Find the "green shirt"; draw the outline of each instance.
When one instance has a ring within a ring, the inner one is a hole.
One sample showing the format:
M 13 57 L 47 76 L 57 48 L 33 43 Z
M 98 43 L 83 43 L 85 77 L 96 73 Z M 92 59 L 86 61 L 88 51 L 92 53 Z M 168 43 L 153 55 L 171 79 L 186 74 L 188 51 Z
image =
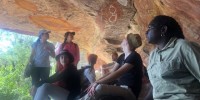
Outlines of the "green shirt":
M 162 50 L 160 50 L 157 48 L 151 52 L 149 59 L 149 64 L 147 69 L 149 75 L 150 81 L 153 87 L 153 96 L 155 100 L 165 99 L 170 100 L 200 100 L 200 46 L 197 44 L 193 42 L 189 42 L 183 39 L 171 38 L 170 40 Z

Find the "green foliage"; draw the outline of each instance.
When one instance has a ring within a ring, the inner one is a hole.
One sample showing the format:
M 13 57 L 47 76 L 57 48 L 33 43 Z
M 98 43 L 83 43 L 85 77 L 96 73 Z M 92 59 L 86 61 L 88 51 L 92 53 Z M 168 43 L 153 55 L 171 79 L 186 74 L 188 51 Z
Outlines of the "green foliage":
M 0 85 L 1 85 L 0 89 L 1 93 L 0 94 L 0 98 L 3 100 L 29 100 L 32 98 L 29 95 L 29 90 L 31 85 L 30 82 L 32 80 L 28 79 L 25 80 L 22 75 L 23 69 L 23 67 L 19 66 L 18 65 L 16 69 L 13 69 L 13 66 L 8 66 L 5 68 L 1 67 L 0 74 L 1 72 L 0 77 L 1 75 L 0 81 Z
M 0 30 L 0 41 L 10 41 L 7 47 L 6 48 L 2 48 L 1 46 L 0 53 L 0 99 L 3 100 L 31 100 L 31 96 L 29 94 L 30 89 L 31 85 L 31 79 L 27 78 L 26 80 L 23 76 L 24 69 L 28 61 L 30 55 L 31 45 L 36 38 L 35 37 L 18 34 L 4 31 Z
M 25 67 L 29 59 L 31 50 L 31 46 L 33 42 L 37 39 L 36 37 L 24 35 L 6 31 L 0 29 L 0 74 L 0 100 L 31 100 L 30 92 L 31 84 L 31 80 L 30 78 L 26 78 L 26 80 L 23 76 Z M 50 59 L 52 67 L 55 65 L 55 59 Z M 53 67 L 53 69 L 51 73 L 52 75 L 55 71 L 55 68 Z

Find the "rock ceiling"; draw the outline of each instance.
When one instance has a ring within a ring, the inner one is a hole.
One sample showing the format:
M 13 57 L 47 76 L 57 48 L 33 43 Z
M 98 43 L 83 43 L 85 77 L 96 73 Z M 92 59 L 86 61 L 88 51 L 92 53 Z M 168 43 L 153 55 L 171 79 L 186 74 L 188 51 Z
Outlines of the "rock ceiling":
M 140 34 L 142 36 L 144 45 L 137 50 L 142 56 L 145 63 L 149 52 L 153 46 L 146 44 L 145 33 L 146 29 L 149 22 L 154 16 L 161 14 L 168 15 L 174 17 L 179 22 L 183 29 L 185 35 L 187 39 L 200 43 L 200 0 L 0 0 L 0 28 L 3 29 L 29 35 L 37 35 L 38 30 L 43 29 L 47 29 L 53 31 L 49 38 L 53 41 L 63 42 L 63 36 L 66 31 L 76 31 L 75 42 L 78 43 L 81 49 L 87 51 L 87 53 L 97 53 L 102 60 L 106 62 L 110 61 L 109 53 L 113 51 L 121 52 L 120 45 L 122 40 L 126 34 L 131 32 Z

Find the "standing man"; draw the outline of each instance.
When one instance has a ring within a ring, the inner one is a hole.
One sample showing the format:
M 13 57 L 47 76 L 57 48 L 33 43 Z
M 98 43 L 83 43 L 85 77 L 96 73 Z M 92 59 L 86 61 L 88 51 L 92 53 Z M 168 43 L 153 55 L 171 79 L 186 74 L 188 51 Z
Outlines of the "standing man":
M 53 57 L 54 59 L 55 55 L 55 51 L 54 50 L 55 48 L 53 44 L 47 41 L 49 39 L 49 35 L 50 31 L 44 30 L 40 30 L 39 33 L 37 41 L 32 44 L 32 48 L 31 55 L 29 62 L 29 63 L 32 64 L 32 68 L 33 67 L 31 71 L 32 85 L 31 95 L 34 97 L 36 91 L 35 84 L 41 80 L 43 80 L 49 77 L 50 71 L 50 63 L 49 56 Z
M 182 30 L 181 27 L 177 21 L 172 17 L 164 15 L 159 15 L 155 17 L 154 17 L 152 21 L 149 23 L 148 29 L 146 33 L 147 39 L 149 43 L 156 45 L 156 47 L 151 53 L 149 59 L 149 63 L 147 69 L 149 78 L 151 83 L 153 87 L 153 99 L 156 100 L 199 100 L 200 96 L 200 53 L 199 51 L 200 47 L 198 44 L 184 39 L 185 38 Z

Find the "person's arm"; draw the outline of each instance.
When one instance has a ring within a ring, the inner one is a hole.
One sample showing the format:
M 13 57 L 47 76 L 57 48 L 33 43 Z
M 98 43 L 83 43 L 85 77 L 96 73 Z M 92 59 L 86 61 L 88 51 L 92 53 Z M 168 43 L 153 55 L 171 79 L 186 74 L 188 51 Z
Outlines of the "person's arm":
M 78 63 L 80 59 L 80 55 L 79 46 L 76 44 L 75 43 L 76 49 L 76 55 L 75 60 L 75 64 L 79 64 Z
M 103 84 L 108 83 L 113 81 L 119 77 L 123 74 L 130 70 L 132 67 L 133 69 L 133 65 L 128 63 L 125 63 L 124 65 L 117 70 L 116 71 L 112 70 L 115 72 L 112 72 L 106 76 L 100 79 L 93 83 L 87 88 L 87 92 L 89 96 L 93 96 L 95 92 L 95 89 L 98 84 Z
M 54 74 L 48 78 L 44 80 L 39 81 L 36 85 L 36 87 L 38 87 L 42 85 L 44 83 L 53 83 L 62 79 L 64 76 L 66 72 L 67 71 L 61 71 L 63 72 L 58 72 Z
M 55 53 L 57 56 L 60 52 L 61 51 L 62 51 L 61 47 L 62 49 L 62 44 L 60 44 L 59 46 L 58 44 L 56 51 L 55 49 Z M 55 72 L 58 72 L 59 70 L 59 61 L 60 63 L 59 59 L 57 62 L 56 60 L 56 65 Z
M 125 63 L 124 65 L 117 70 L 112 72 L 108 75 L 107 76 L 96 81 L 96 83 L 104 84 L 110 82 L 111 82 L 115 80 L 125 73 L 128 72 L 132 67 L 133 69 L 133 65 L 129 64 L 130 63 Z
M 111 63 L 110 63 L 102 65 L 102 69 L 112 69 L 115 64 L 115 62 Z
M 29 60 L 29 64 L 32 64 L 33 62 L 33 58 L 35 54 L 35 51 L 32 47 L 31 52 L 31 54 Z
M 29 60 L 29 62 L 27 63 L 32 64 L 33 62 L 36 51 L 35 50 L 37 49 L 35 49 L 37 45 L 38 44 L 34 43 L 31 45 L 31 54 Z
M 115 63 L 113 68 L 112 68 L 110 72 L 106 73 L 105 75 L 100 78 L 99 79 L 99 80 L 105 77 L 114 72 L 119 68 L 119 64 L 117 63 Z
M 49 52 L 51 57 L 55 58 L 55 48 L 53 44 L 50 44 L 50 46 L 48 50 L 48 52 Z
M 200 45 L 193 43 L 188 43 L 184 45 L 183 45 L 181 49 L 182 54 L 183 54 L 182 56 L 184 64 L 191 74 L 200 82 L 200 50 L 199 52 L 200 48 Z
M 50 56 L 54 58 L 55 58 L 55 51 L 50 51 Z

